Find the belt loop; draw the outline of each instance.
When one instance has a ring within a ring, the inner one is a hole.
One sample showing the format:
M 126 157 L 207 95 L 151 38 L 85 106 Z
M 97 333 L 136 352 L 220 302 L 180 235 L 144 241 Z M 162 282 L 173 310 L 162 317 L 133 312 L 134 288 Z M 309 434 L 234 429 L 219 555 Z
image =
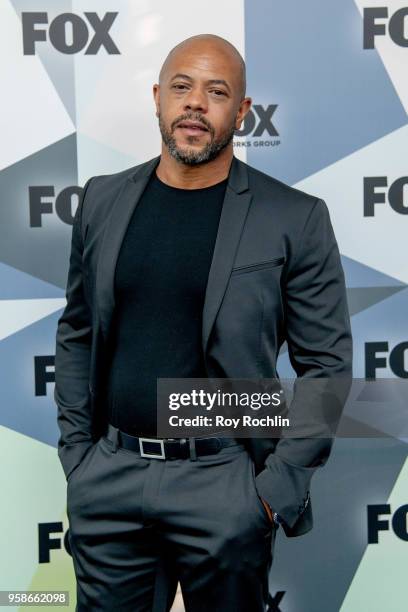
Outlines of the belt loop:
M 197 460 L 197 456 L 195 444 L 195 438 L 191 437 L 189 439 L 189 444 L 190 458 L 192 461 L 196 461 Z
M 119 429 L 113 426 L 111 426 L 112 435 L 111 437 L 112 447 L 111 451 L 112 453 L 116 453 L 117 452 L 118 444 L 119 433 Z

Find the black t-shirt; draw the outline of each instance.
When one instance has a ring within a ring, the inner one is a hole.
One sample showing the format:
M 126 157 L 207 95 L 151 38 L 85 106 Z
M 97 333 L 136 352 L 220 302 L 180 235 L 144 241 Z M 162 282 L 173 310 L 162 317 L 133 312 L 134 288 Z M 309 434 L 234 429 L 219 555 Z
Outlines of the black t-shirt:
M 202 313 L 207 282 L 223 202 L 228 178 L 210 187 L 188 190 L 172 187 L 162 182 L 154 171 L 134 211 L 121 246 L 115 273 L 115 308 L 110 348 L 110 363 L 107 388 L 111 423 L 125 432 L 139 436 L 156 437 L 156 382 L 157 377 L 176 378 L 203 378 L 207 376 L 202 355 Z

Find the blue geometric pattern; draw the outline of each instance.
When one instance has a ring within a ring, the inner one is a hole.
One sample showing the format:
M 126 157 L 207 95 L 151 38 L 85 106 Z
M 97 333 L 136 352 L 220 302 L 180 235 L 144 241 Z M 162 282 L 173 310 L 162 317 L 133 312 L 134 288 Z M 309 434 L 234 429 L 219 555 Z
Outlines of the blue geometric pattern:
M 276 148 L 249 147 L 247 157 L 249 163 L 285 182 L 293 184 L 408 123 L 407 115 L 377 52 L 364 50 L 362 44 L 362 19 L 354 1 L 328 2 L 324 0 L 313 0 L 309 2 L 296 2 L 259 0 L 255 2 L 247 0 L 245 4 L 245 50 L 248 75 L 247 92 L 258 105 L 279 104 L 274 116 L 274 124 L 279 133 L 281 144 Z M 265 132 L 263 138 L 269 138 Z

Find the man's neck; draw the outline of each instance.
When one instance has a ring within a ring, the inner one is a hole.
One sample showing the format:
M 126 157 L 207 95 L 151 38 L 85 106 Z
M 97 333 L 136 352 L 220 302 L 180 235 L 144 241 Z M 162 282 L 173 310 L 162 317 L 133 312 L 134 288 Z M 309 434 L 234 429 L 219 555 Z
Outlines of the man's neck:
M 162 146 L 161 158 L 156 170 L 156 174 L 161 181 L 171 186 L 183 189 L 197 189 L 211 186 L 222 181 L 228 177 L 229 172 L 233 156 L 233 150 L 224 149 L 217 158 L 209 162 L 195 166 L 190 166 L 177 161 L 169 154 L 166 148 Z

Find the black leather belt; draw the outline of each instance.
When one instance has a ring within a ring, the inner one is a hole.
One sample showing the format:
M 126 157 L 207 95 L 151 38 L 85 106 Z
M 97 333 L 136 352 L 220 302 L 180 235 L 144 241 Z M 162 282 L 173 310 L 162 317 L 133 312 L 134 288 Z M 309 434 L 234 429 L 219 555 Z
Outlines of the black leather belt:
M 128 434 L 120 430 L 109 424 L 106 437 L 114 443 L 116 439 L 119 447 L 139 453 L 142 457 L 158 459 L 176 459 L 181 458 L 185 459 L 189 458 L 193 459 L 198 456 L 216 454 L 223 448 L 236 445 L 241 445 L 237 440 L 230 438 L 210 437 L 192 438 L 170 439 L 162 439 L 138 437 Z

